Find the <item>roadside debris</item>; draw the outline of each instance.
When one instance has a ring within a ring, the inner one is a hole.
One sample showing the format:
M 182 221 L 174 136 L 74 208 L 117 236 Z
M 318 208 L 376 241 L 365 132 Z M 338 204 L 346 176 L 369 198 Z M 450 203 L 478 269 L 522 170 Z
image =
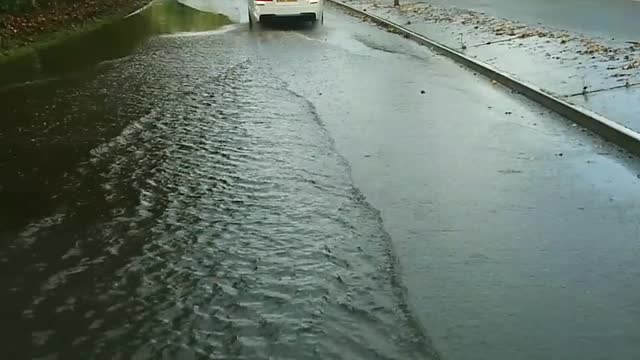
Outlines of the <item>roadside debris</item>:
M 639 69 L 640 67 L 640 58 L 639 58 L 631 61 L 622 67 L 623 70 L 628 70 Z
M 582 38 L 581 42 L 585 50 L 578 51 L 579 54 L 587 54 L 591 55 L 596 54 L 600 55 L 619 54 L 624 50 L 622 49 L 609 47 L 596 42 L 595 40 L 586 38 Z
M 484 30 L 495 36 L 508 38 L 502 40 L 486 42 L 489 44 L 517 39 L 540 38 L 548 41 L 557 40 L 559 45 L 565 48 L 559 52 L 573 53 L 578 55 L 591 56 L 593 60 L 608 61 L 618 61 L 622 56 L 640 52 L 640 41 L 625 41 L 632 46 L 620 46 L 604 45 L 605 40 L 598 40 L 577 35 L 565 31 L 522 24 L 511 20 L 491 17 L 482 12 L 452 7 L 443 7 L 422 3 L 416 3 L 402 4 L 395 8 L 392 2 L 384 0 L 365 0 L 364 3 L 371 4 L 373 8 L 391 10 L 412 17 L 414 21 L 408 20 L 407 25 L 414 23 L 416 19 L 434 23 L 446 23 L 466 26 L 470 26 L 469 31 L 477 33 L 478 29 Z M 614 68 L 609 70 L 628 70 L 640 68 L 640 63 L 634 60 L 624 64 L 620 63 L 613 64 Z M 460 49 L 465 50 L 469 46 L 462 41 L 464 33 L 459 33 Z M 549 54 L 551 60 L 564 61 L 568 57 Z
M 59 1 L 40 2 L 32 1 L 17 1 L 17 3 L 40 5 L 26 8 L 27 10 L 13 14 L 4 10 L 0 0 L 0 53 L 14 48 L 30 44 L 40 39 L 44 36 L 65 30 L 69 31 L 76 30 L 83 26 L 118 13 L 125 14 L 145 5 L 149 1 L 141 0 L 104 0 L 82 1 Z

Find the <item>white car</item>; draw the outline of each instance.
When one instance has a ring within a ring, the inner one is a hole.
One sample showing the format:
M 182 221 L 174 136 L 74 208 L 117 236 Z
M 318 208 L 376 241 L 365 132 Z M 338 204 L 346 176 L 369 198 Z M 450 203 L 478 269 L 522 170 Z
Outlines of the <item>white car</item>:
M 249 26 L 253 28 L 253 24 L 262 22 L 266 19 L 276 17 L 297 17 L 308 20 L 314 23 L 318 22 L 323 23 L 323 0 L 249 0 Z

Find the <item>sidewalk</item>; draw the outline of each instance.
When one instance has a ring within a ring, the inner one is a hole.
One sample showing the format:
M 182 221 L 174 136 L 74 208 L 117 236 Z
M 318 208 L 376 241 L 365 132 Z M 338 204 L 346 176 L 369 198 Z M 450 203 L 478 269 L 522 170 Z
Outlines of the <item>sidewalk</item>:
M 494 18 L 479 12 L 455 8 L 439 7 L 423 3 L 407 3 L 395 9 L 392 1 L 368 0 L 346 0 L 348 4 L 398 24 L 495 67 L 520 79 L 538 86 L 570 102 L 588 109 L 640 133 L 640 107 L 633 104 L 640 104 L 640 44 L 621 40 L 597 39 L 566 31 L 540 27 L 532 27 L 509 20 Z
M 640 18 L 640 3 L 632 0 L 563 0 L 559 1 L 537 0 L 481 0 L 416 0 L 438 6 L 463 8 L 485 13 L 494 17 L 509 19 L 532 25 L 542 25 L 554 28 L 568 30 L 583 34 L 602 37 L 608 39 L 613 38 L 625 40 L 639 40 L 640 32 L 638 26 L 638 18 Z

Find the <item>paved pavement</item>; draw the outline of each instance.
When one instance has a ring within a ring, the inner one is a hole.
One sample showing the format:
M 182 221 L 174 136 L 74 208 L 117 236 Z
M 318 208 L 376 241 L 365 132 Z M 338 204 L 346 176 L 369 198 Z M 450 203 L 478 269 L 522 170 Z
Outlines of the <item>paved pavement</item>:
M 421 0 L 427 3 L 446 6 L 452 6 L 484 12 L 493 16 L 514 20 L 533 25 L 539 24 L 551 27 L 600 37 L 639 41 L 640 33 L 640 2 L 633 0 Z

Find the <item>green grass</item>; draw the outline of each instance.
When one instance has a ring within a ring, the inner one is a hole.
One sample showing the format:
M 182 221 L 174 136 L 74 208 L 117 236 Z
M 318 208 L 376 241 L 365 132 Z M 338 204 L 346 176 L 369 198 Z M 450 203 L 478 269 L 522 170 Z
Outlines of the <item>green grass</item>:
M 5 50 L 0 50 L 0 65 L 11 63 L 19 63 L 23 59 L 28 59 L 35 54 L 47 53 L 52 54 L 49 50 L 59 48 L 71 51 L 66 44 L 73 44 L 73 51 L 80 51 L 77 55 L 82 56 L 82 47 L 92 48 L 102 41 L 107 45 L 113 47 L 115 52 L 119 52 L 129 44 L 133 38 L 144 38 L 152 35 L 185 31 L 202 31 L 214 29 L 231 23 L 230 19 L 223 15 L 200 11 L 181 4 L 173 0 L 154 0 L 156 6 L 150 7 L 135 16 L 125 20 L 125 16 L 135 9 L 128 8 L 118 13 L 104 16 L 95 21 L 87 21 L 83 23 L 65 27 L 57 31 L 41 34 L 27 44 L 18 40 L 14 41 L 14 46 L 5 46 Z M 62 58 L 67 55 L 59 53 L 55 53 Z M 83 41 L 90 41 L 85 45 L 79 45 Z M 74 41 L 85 36 L 87 38 L 80 41 Z M 121 20 L 122 26 L 117 25 Z
M 97 30 L 105 25 L 113 23 L 121 19 L 136 9 L 130 8 L 114 14 L 110 14 L 103 16 L 96 20 L 86 22 L 79 24 L 72 24 L 62 27 L 55 31 L 43 33 L 32 37 L 29 39 L 22 38 L 7 42 L 0 47 L 0 65 L 31 54 L 41 49 L 56 45 L 80 35 Z
M 64 28 L 51 33 L 45 33 L 35 37 L 32 41 L 27 44 L 22 41 L 9 42 L 8 46 L 5 46 L 0 54 L 0 64 L 13 60 L 20 57 L 28 55 L 40 49 L 56 45 L 57 44 L 63 42 L 87 32 L 95 31 L 105 25 L 118 20 L 123 16 L 112 16 L 89 22 L 70 28 Z

